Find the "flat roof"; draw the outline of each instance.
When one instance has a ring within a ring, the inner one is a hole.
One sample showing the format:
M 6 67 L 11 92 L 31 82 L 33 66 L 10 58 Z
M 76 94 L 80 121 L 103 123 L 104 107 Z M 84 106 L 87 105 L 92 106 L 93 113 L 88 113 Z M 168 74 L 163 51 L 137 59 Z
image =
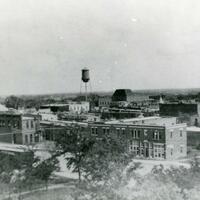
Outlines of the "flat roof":
M 194 132 L 200 132 L 200 127 L 190 126 L 191 127 L 187 127 L 187 131 Z
M 131 118 L 129 119 L 115 120 L 104 122 L 107 124 L 113 124 L 114 122 L 114 124 L 118 123 L 122 123 L 133 122 L 142 121 L 156 119 L 160 119 L 162 118 L 157 116 L 153 116 L 151 117 L 145 117 Z
M 0 143 L 0 151 L 4 151 L 15 152 L 24 152 L 28 151 L 28 147 L 24 145 L 13 144 L 7 143 Z
M 27 120 L 34 119 L 34 117 L 32 117 L 22 116 L 22 120 Z

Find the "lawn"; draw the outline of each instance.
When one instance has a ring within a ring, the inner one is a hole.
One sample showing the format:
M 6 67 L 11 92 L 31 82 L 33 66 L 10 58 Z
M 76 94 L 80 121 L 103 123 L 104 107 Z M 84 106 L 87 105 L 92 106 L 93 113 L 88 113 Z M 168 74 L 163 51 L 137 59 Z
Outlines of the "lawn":
M 74 189 L 70 187 L 66 187 L 66 188 L 55 189 L 46 191 L 41 191 L 32 193 L 25 196 L 23 196 L 23 200 L 72 200 L 71 194 L 73 194 L 74 190 Z

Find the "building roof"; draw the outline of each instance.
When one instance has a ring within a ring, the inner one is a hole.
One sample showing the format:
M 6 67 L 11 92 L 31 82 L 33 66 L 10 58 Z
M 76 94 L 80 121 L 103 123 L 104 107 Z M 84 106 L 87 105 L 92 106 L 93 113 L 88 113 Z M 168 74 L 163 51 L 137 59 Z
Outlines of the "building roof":
M 35 118 L 33 117 L 28 116 L 30 117 L 28 117 L 26 116 L 22 116 L 22 120 L 31 120 Z
M 16 152 L 20 152 L 19 153 L 28 151 L 29 150 L 27 146 L 23 145 L 14 144 L 6 143 L 2 143 L 1 141 L 0 146 L 0 151 Z
M 152 117 L 145 117 L 131 118 L 129 119 L 115 120 L 104 122 L 107 124 L 111 124 L 124 123 L 128 123 L 141 121 L 159 119 L 162 117 L 154 116 L 150 116 Z
M 128 89 L 118 89 L 116 90 L 115 90 L 114 94 L 112 96 L 112 100 L 115 101 L 127 101 L 127 98 L 131 96 L 132 98 L 133 95 L 132 90 Z
M 187 127 L 187 131 L 190 132 L 199 132 L 200 134 L 200 127 L 190 126 L 191 127 Z
M 0 105 L 0 112 L 4 111 L 8 111 L 8 108 L 5 106 L 1 104 Z

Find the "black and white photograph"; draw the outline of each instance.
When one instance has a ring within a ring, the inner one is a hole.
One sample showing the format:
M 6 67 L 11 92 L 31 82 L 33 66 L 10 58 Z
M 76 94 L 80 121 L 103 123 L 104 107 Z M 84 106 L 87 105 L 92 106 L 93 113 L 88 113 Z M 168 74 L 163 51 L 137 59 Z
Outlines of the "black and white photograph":
M 0 200 L 200 200 L 200 0 L 0 0 Z

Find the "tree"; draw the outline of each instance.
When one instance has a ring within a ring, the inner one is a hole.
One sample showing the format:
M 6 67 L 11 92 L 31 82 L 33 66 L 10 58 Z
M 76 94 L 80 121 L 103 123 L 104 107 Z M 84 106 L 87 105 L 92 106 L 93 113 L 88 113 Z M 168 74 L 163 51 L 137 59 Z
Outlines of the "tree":
M 107 181 L 111 178 L 112 174 L 113 168 L 117 167 L 122 169 L 129 164 L 130 160 L 132 159 L 132 155 L 129 154 L 127 150 L 126 140 L 123 138 L 108 134 L 104 134 L 98 137 L 95 137 L 95 142 L 88 152 L 84 161 L 85 166 L 84 170 L 85 178 L 91 181 Z
M 99 181 L 108 179 L 109 175 L 111 174 L 112 170 L 108 165 L 127 165 L 131 158 L 127 151 L 126 140 L 125 138 L 117 137 L 111 134 L 93 135 L 90 132 L 87 128 L 83 128 L 75 124 L 70 131 L 66 131 L 66 133 L 60 134 L 56 140 L 59 151 L 61 155 L 67 153 L 66 159 L 67 161 L 67 167 L 73 169 L 73 172 L 77 172 L 79 177 L 79 182 L 81 181 L 81 177 L 84 176 L 84 178 L 88 180 Z
M 59 134 L 59 136 L 55 138 L 57 146 L 59 148 L 58 152 L 56 156 L 62 155 L 63 154 L 67 154 L 66 158 L 67 162 L 67 166 L 69 169 L 72 168 L 74 172 L 78 173 L 79 181 L 80 183 L 82 173 L 84 170 L 84 160 L 87 154 L 94 143 L 94 138 L 90 136 L 86 130 L 79 126 L 75 125 L 71 127 L 70 126 L 70 131 L 66 130 L 66 132 Z
M 6 107 L 11 108 L 18 109 L 19 107 L 24 105 L 24 103 L 23 99 L 20 98 L 12 95 L 13 96 L 10 96 L 5 99 L 5 103 Z
M 50 158 L 48 159 L 43 161 L 38 164 L 37 165 L 34 169 L 31 174 L 32 174 L 32 176 L 40 180 L 44 181 L 46 186 L 46 191 L 48 188 L 48 182 L 53 172 L 59 168 L 58 165 L 58 160 L 55 158 Z
M 29 152 L 21 153 L 0 153 L 0 161 L 1 159 L 0 166 L 0 180 L 4 183 L 8 184 L 9 192 L 10 195 L 11 190 L 17 189 L 20 198 L 21 191 L 23 187 L 27 187 L 31 186 L 33 180 L 34 180 L 32 176 L 31 175 L 31 171 L 32 173 L 34 167 L 34 163 L 38 163 L 38 158 L 35 157 L 33 151 L 27 151 Z

